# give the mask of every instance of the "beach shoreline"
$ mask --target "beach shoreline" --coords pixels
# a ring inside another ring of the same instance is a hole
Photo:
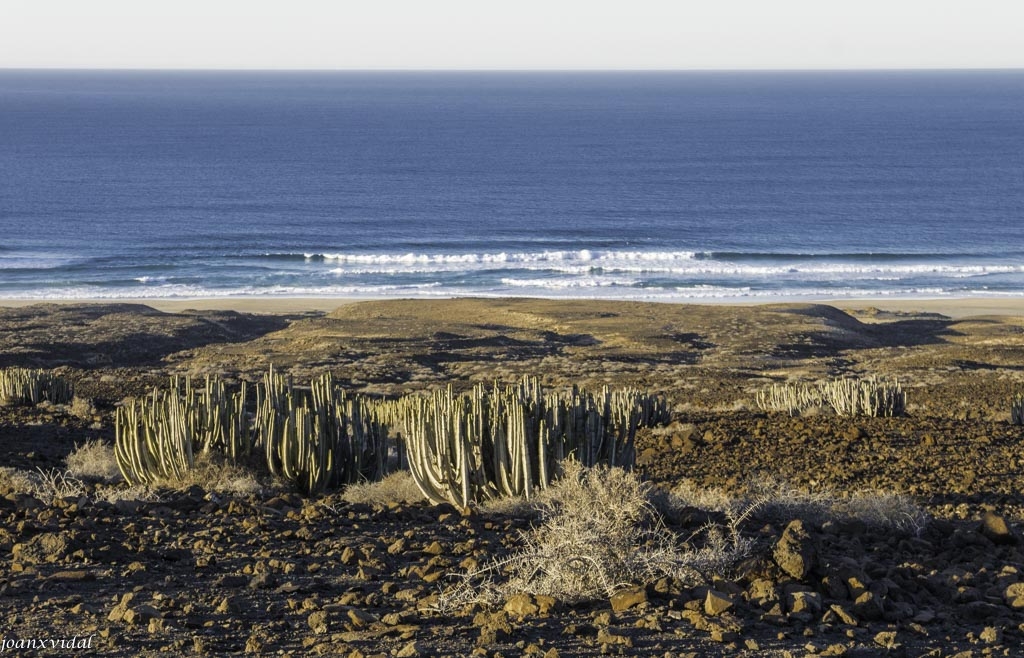
[[[129,304],[145,305],[163,312],[176,313],[190,310],[203,311],[233,311],[242,313],[275,314],[314,312],[330,312],[344,306],[366,302],[395,300],[421,302],[426,304],[449,299],[477,299],[486,300],[521,299],[549,303],[560,298],[506,297],[293,297],[255,295],[251,296],[181,298],[126,298],[120,299],[86,298],[37,299],[30,298],[12,299],[0,298],[0,308],[15,308],[46,304],[70,305]],[[602,304],[629,303],[671,304],[716,307],[758,307],[782,304],[828,305],[846,311],[859,312],[873,310],[889,313],[935,313],[955,319],[976,316],[1013,316],[1024,315],[1024,297],[995,296],[991,297],[958,297],[838,298],[812,299],[785,297],[769,300],[761,299],[725,298],[718,300],[680,300],[676,301],[599,299],[590,300]],[[588,301],[586,299],[566,298],[566,302]]]

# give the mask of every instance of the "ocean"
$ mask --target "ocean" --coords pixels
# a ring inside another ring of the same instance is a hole
[[[516,296],[686,301],[1024,295],[1024,71],[922,72],[465,73],[157,72],[0,71],[0,298],[200,298],[256,295],[358,297]]]

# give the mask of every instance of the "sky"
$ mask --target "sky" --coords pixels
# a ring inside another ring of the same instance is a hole
[[[1024,2],[1017,0],[593,0],[2,0],[0,7],[0,68],[287,69],[437,69],[512,70],[617,69],[865,69],[888,68],[1024,68]]]

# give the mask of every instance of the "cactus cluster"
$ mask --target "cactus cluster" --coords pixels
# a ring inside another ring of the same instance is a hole
[[[1024,425],[1024,393],[1018,393],[1011,399],[1011,423],[1015,425]]]
[[[148,483],[163,478],[179,479],[193,467],[196,453],[214,451],[222,453],[234,461],[250,454],[253,447],[248,415],[244,411],[247,389],[245,382],[237,393],[229,394],[223,382],[208,376],[202,389],[194,387],[191,378],[173,377],[167,389],[156,389],[144,398],[131,400],[117,409],[115,420],[115,457],[125,480],[132,484]]]
[[[409,469],[423,494],[434,503],[449,502],[465,508],[472,502],[503,496],[529,496],[536,488],[545,488],[558,473],[559,463],[570,455],[588,467],[597,464],[629,466],[634,462],[634,437],[638,427],[667,421],[669,413],[663,399],[630,389],[613,391],[606,387],[597,395],[574,388],[567,393],[545,392],[536,378],[525,378],[518,386],[476,386],[466,395],[456,395],[450,387],[427,396],[409,396],[385,404],[385,418],[401,432],[407,452]]]
[[[293,482],[306,493],[319,493],[329,488],[364,480],[379,480],[387,470],[388,444],[388,429],[379,419],[379,414],[373,401],[360,396],[347,396],[328,373],[313,381],[310,396],[297,393],[291,381],[270,369],[258,390],[255,429],[257,440],[264,448],[267,466],[271,472]]]
[[[148,483],[161,479],[179,479],[195,465],[195,456],[203,451],[223,454],[234,463],[249,455],[260,445],[271,473],[289,480],[306,493],[318,493],[332,486],[381,477],[386,469],[387,447],[387,428],[380,423],[368,399],[348,398],[327,374],[314,381],[310,391],[297,391],[290,380],[271,369],[256,388],[256,412],[252,417],[246,410],[249,386],[243,381],[239,390],[229,394],[223,381],[208,376],[203,387],[196,387],[190,378],[172,378],[168,388],[156,389],[143,399],[130,400],[117,410],[115,453],[120,470],[129,484]]]
[[[35,405],[43,401],[47,401],[59,404],[65,404],[71,401],[73,394],[73,388],[70,382],[49,372],[42,370],[13,367],[0,370],[0,404],[16,404]]]
[[[563,393],[544,391],[536,378],[527,378],[515,386],[477,386],[467,395],[456,395],[450,387],[429,396],[409,395],[392,401],[345,394],[328,373],[314,380],[308,390],[300,390],[286,377],[271,369],[256,387],[254,414],[246,413],[247,387],[229,395],[222,381],[208,377],[202,387],[193,386],[191,379],[172,379],[169,388],[154,390],[148,397],[128,401],[117,410],[115,453],[121,472],[129,483],[147,483],[166,478],[179,479],[194,465],[197,453],[215,451],[236,460],[260,450],[270,472],[292,482],[308,495],[360,481],[380,479],[388,470],[389,430],[396,430],[396,447],[403,452],[415,480],[428,500],[462,505],[499,496],[530,495],[537,487],[546,487],[558,472],[560,462],[571,455],[583,464],[631,465],[634,460],[634,439],[637,428],[669,420],[665,400],[629,388],[592,394],[576,388]]]
[[[774,384],[758,392],[756,401],[760,409],[767,411],[782,411],[794,415],[815,407],[830,407],[837,415],[848,417],[857,416],[890,417],[902,416],[905,412],[906,394],[897,380],[891,382],[870,377],[864,379],[842,378],[811,384]]]

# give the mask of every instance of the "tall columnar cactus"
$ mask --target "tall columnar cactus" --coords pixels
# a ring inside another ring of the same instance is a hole
[[[764,411],[785,411],[792,416],[813,407],[828,406],[839,416],[879,416],[890,417],[901,416],[905,413],[906,395],[897,379],[891,382],[870,377],[865,379],[841,378],[817,383],[812,385],[802,384],[772,385],[758,392],[757,397],[758,406]]]
[[[793,416],[806,409],[824,405],[820,387],[803,384],[774,384],[759,391],[757,395],[757,405],[764,411],[784,411]]]
[[[156,389],[148,396],[138,400],[133,399],[116,410],[115,458],[126,481],[132,484],[150,483],[159,479],[180,479],[194,464],[193,438],[189,431],[187,405],[177,393]]]
[[[132,484],[149,483],[159,479],[180,479],[194,466],[196,454],[204,452],[221,453],[236,461],[249,454],[252,448],[252,436],[247,415],[244,410],[247,390],[245,383],[237,393],[228,394],[222,380],[207,376],[203,388],[196,388],[190,378],[173,377],[167,389],[156,389],[144,398],[131,400],[118,409],[115,416],[115,456],[125,479]]]
[[[585,464],[631,465],[634,458],[633,440],[638,427],[668,420],[668,411],[662,399],[633,390],[615,391],[606,388],[596,396],[575,388],[567,394],[544,392],[536,378],[525,378],[518,386],[486,388],[479,384],[467,395],[455,395],[450,387],[427,398],[412,395],[390,404],[384,412],[401,430],[408,453],[410,471],[426,497],[436,502],[448,501],[463,507],[474,501],[500,496],[530,496],[536,488],[545,488],[558,473],[559,462],[571,455]]]
[[[348,398],[328,373],[313,381],[309,395],[297,391],[289,380],[271,370],[265,376],[257,395],[256,433],[263,446],[268,468],[272,473],[294,482],[307,493],[319,493],[328,488],[367,479],[379,479],[387,470],[387,428],[370,402],[362,398]]]
[[[16,404],[35,405],[43,401],[47,401],[59,404],[70,402],[73,396],[73,387],[69,381],[50,372],[42,370],[12,367],[0,370],[0,404]]]

